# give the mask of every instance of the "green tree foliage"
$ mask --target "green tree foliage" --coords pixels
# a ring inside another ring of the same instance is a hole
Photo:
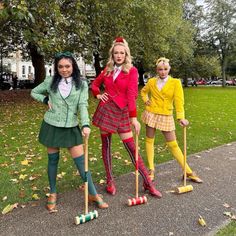
[[[29,51],[35,69],[36,83],[42,82],[45,74],[44,67],[44,60],[48,61],[56,51],[69,50],[82,55],[86,60],[94,61],[97,74],[106,63],[110,46],[115,37],[122,36],[126,38],[130,46],[135,64],[141,73],[154,69],[156,59],[161,56],[165,56],[171,59],[173,73],[180,75],[183,65],[188,66],[188,62],[192,58],[194,44],[192,38],[194,32],[192,25],[183,18],[183,0],[162,0],[158,1],[152,0],[122,0],[118,1],[102,0],[80,0],[76,1],[66,0],[62,1],[56,0],[52,1],[40,0],[42,1],[30,0],[13,0],[9,1],[4,1],[4,8],[0,14],[0,21],[4,27],[6,33],[5,37],[9,36],[15,45],[20,45],[23,52]]]
[[[129,21],[129,17],[128,7],[131,1],[119,0],[121,1],[99,0],[81,0],[81,12],[84,16],[84,24],[87,26],[86,39],[84,46],[86,49],[84,53],[85,58],[91,59],[91,55],[93,56],[96,73],[99,74],[101,70],[105,65],[108,57],[108,51],[112,42],[116,36],[126,36],[127,29],[126,22]]]
[[[39,1],[33,0],[20,0],[22,1],[13,0],[11,1],[4,1],[4,7],[1,11],[0,16],[0,22],[2,23],[5,34],[5,37],[15,37],[15,40],[11,39],[15,45],[20,45],[23,52],[28,51],[31,57],[32,62],[35,69],[35,76],[36,84],[40,83],[45,78],[45,71],[44,67],[46,58],[47,61],[56,51],[76,49],[80,51],[84,46],[83,42],[85,38],[86,28],[83,22],[82,16],[79,11],[80,9],[80,1],[49,1],[43,0]]]
[[[193,51],[192,50],[193,46],[192,35],[193,31],[191,26],[183,17],[183,1],[179,0],[166,1],[162,0],[158,1],[152,0],[140,1],[142,0],[134,0],[129,8],[133,20],[127,22],[128,31],[127,33],[133,54],[135,63],[139,70],[141,76],[143,71],[154,71],[156,59],[162,56],[168,57],[171,61],[172,68],[172,72],[176,74],[182,69],[178,67],[181,65],[192,56]]]
[[[219,77],[221,73],[220,71],[220,67],[218,58],[217,57],[209,56],[196,56],[194,59],[194,71],[193,69],[192,77],[197,78],[204,78]]]
[[[206,27],[204,30],[205,36],[212,48],[218,55],[220,62],[221,66],[221,70],[223,81],[223,86],[225,86],[226,76],[226,70],[228,62],[230,56],[232,51],[235,50],[236,42],[235,37],[236,39],[236,8],[234,0],[206,0],[207,8],[206,15],[207,13],[206,20]]]

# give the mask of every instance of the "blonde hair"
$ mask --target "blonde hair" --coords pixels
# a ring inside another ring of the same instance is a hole
[[[130,69],[133,65],[132,64],[132,59],[129,47],[127,41],[123,38],[118,38],[114,40],[111,47],[109,51],[109,58],[106,67],[106,75],[110,74],[114,69],[115,63],[113,58],[113,54],[114,48],[115,46],[120,45],[124,47],[125,49],[126,57],[125,55],[125,60],[122,66],[122,71],[125,71],[123,72],[128,73]],[[118,39],[120,40],[117,40]]]
[[[158,67],[164,65],[169,67],[170,69],[169,59],[165,58],[166,57],[162,57],[158,59],[157,58],[156,65]]]

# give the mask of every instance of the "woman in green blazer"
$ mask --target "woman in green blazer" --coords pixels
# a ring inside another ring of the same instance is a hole
[[[150,78],[145,86],[141,89],[141,96],[145,104],[145,110],[142,115],[142,120],[146,125],[146,149],[150,172],[150,177],[154,180],[154,141],[155,137],[156,129],[158,129],[163,133],[168,147],[172,153],[183,169],[184,169],[184,157],[182,152],[180,149],[176,140],[175,125],[173,115],[173,105],[175,105],[177,119],[180,125],[184,127],[188,125],[189,123],[187,119],[185,119],[184,106],[184,97],[182,85],[180,80],[172,78],[169,74],[170,69],[169,60],[165,58],[161,58],[157,60],[157,71],[158,77]],[[191,169],[187,163],[186,168],[187,177],[194,182],[201,183],[202,181]]]
[[[56,206],[57,197],[56,184],[57,170],[59,159],[59,154],[60,148],[67,148],[74,161],[77,168],[83,180],[85,181],[84,158],[83,141],[82,136],[88,138],[90,133],[89,121],[89,117],[87,108],[88,104],[88,86],[86,82],[81,79],[79,68],[73,56],[70,52],[64,52],[55,54],[54,69],[54,73],[53,77],[46,78],[45,80],[31,91],[31,96],[38,101],[48,105],[48,109],[44,116],[39,135],[39,142],[47,147],[48,157],[48,176],[50,188],[50,195],[49,195],[46,207],[50,213],[57,211]],[[107,208],[108,204],[104,202],[97,192],[92,180],[90,171],[87,176],[88,180],[89,200],[96,202],[99,208]],[[80,115],[81,128],[79,127],[78,114]]]

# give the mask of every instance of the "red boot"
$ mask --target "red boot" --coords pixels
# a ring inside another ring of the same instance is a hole
[[[160,198],[162,197],[162,194],[153,186],[155,185],[147,185],[144,181],[143,186],[145,191],[148,190],[151,195],[155,197]]]
[[[110,133],[108,134],[101,134],[102,146],[102,156],[105,169],[106,173],[107,184],[106,189],[107,193],[112,194],[110,195],[115,195],[116,193],[116,188],[113,180],[112,173],[112,164],[111,147],[111,135]]]
[[[149,190],[149,193],[154,196],[160,198],[162,197],[162,194],[155,188],[151,179],[149,176],[148,170],[144,164],[142,157],[139,154],[138,157],[138,170],[144,181],[143,185],[144,189],[145,190]],[[124,140],[122,140],[124,145],[128,152],[134,165],[135,166],[136,166],[135,153],[135,144],[132,136],[131,138]]]
[[[107,193],[112,194],[110,195],[115,195],[116,193],[116,189],[115,185],[113,181],[111,181],[107,183],[106,189]]]

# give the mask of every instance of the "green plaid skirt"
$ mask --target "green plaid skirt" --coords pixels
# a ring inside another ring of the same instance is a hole
[[[39,135],[39,142],[45,146],[48,147],[66,148],[71,147],[82,144],[83,142],[81,131],[79,127],[79,126],[68,128],[60,127],[56,127],[51,125],[47,123],[43,120],[40,130]]]

